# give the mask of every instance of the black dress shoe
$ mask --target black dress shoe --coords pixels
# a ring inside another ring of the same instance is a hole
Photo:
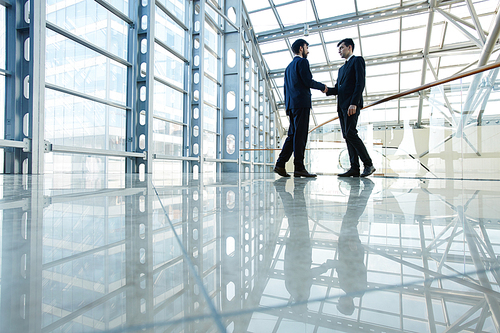
[[[371,166],[366,166],[364,169],[363,174],[362,172],[361,177],[366,177],[374,173],[376,169],[375,169],[373,165]]]
[[[276,166],[273,171],[283,177],[290,177],[290,174],[287,173],[285,168],[283,167],[278,167]]]
[[[341,174],[338,174],[338,177],[359,177],[360,175],[360,174],[359,170],[355,170],[351,169],[346,172]]]
[[[306,170],[301,170],[299,171],[294,171],[294,177],[317,177],[317,175],[316,174],[312,174],[310,173]]]

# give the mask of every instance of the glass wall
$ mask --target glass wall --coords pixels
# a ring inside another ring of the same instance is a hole
[[[0,32],[0,88],[11,92],[8,100],[0,100],[2,112],[14,95],[18,96],[12,102],[16,122],[10,124],[7,130],[9,141],[3,144],[12,147],[7,163],[9,172],[31,172],[33,165],[43,165],[43,172],[90,173],[159,172],[159,177],[178,178],[180,173],[190,171],[199,162],[203,163],[202,170],[213,179],[223,170],[223,163],[239,163],[238,157],[222,160],[226,140],[221,139],[225,130],[221,109],[225,103],[222,92],[226,72],[222,65],[226,20],[220,13],[225,12],[226,2],[213,0],[206,4],[205,20],[197,28],[192,20],[196,9],[192,2],[185,0],[160,0],[155,2],[122,0],[45,0],[42,4],[19,0],[12,6],[1,5],[1,24],[8,27]],[[247,48],[255,50],[246,59],[249,66],[239,74],[251,83],[246,90],[252,98],[244,101],[252,104],[252,109],[247,112],[251,129],[248,135],[252,148],[264,148],[271,142],[268,123],[274,120],[267,113],[270,109],[262,78],[265,66],[254,38],[250,42],[240,35],[238,44],[248,43]],[[40,134],[29,121],[35,121],[38,110],[37,98],[29,99],[29,74],[43,72],[46,81],[40,86],[37,81],[33,91],[40,89],[44,95],[39,104],[43,109],[43,128]],[[30,48],[30,37],[35,28],[35,21],[46,27],[44,34],[45,41]],[[248,164],[259,163],[269,171],[273,162],[271,157],[265,160],[261,154],[248,159]],[[204,68],[197,78],[191,76],[196,60]],[[191,102],[198,99],[194,90],[203,96],[200,107],[190,110]],[[12,65],[6,63],[7,43],[12,46]],[[38,58],[46,63],[42,71],[33,71],[39,67]],[[243,118],[242,105],[238,105],[237,119]],[[190,37],[203,31],[203,41]],[[193,89],[193,81],[201,79],[202,86]],[[34,158],[29,144],[36,148],[38,158]],[[19,22],[7,21],[6,17],[15,17]],[[248,15],[242,7],[238,15]],[[5,81],[11,73],[16,79]],[[194,50],[200,54],[199,58],[193,57]],[[198,50],[200,43],[204,49]]]
[[[125,151],[126,133],[127,75],[128,42],[129,27],[127,23],[93,0],[84,0],[71,2],[52,0],[47,0],[46,19],[50,26],[46,31],[46,81],[47,85],[45,100],[45,139],[54,144],[67,146],[120,151]],[[124,159],[120,158],[70,154],[52,153],[45,156],[45,169],[47,173],[57,172],[124,172]],[[127,2],[115,1],[119,8],[125,9]],[[111,107],[109,101],[122,107]],[[118,61],[110,56],[115,56],[123,61]],[[71,39],[67,36],[77,36]],[[57,27],[51,29],[52,24]]]

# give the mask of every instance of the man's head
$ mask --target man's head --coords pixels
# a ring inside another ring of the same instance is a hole
[[[354,43],[352,39],[350,38],[346,38],[342,40],[337,44],[339,52],[341,58],[347,59],[353,54],[354,48]]]
[[[309,44],[303,39],[297,39],[292,45],[292,50],[295,55],[298,55],[306,59],[309,52],[308,48]]]

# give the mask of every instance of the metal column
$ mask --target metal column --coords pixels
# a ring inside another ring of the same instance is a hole
[[[131,61],[133,65],[128,71],[128,79],[134,78],[128,83],[135,82],[135,86],[128,89],[128,102],[133,104],[132,110],[127,113],[127,151],[138,152],[147,152],[146,160],[139,158],[133,158],[126,163],[126,173],[133,173],[143,172],[148,173],[152,173],[152,155],[153,102],[154,72],[154,45],[155,1],[145,1],[136,2],[132,1],[130,4],[131,15],[135,15],[136,27],[132,31],[137,33],[131,33],[129,40],[129,58],[136,57],[137,61]]]
[[[199,161],[191,161],[189,171],[192,172],[195,179],[203,174],[203,138],[204,128],[203,124],[204,112],[204,82],[205,78],[204,73],[205,31],[205,1],[193,0],[193,25],[191,45],[192,45],[191,74],[192,89],[191,90],[190,109],[191,111],[188,132],[189,141],[190,143],[188,152],[190,157],[198,157]]]
[[[28,12],[27,1],[23,0],[14,0],[6,10],[6,45],[8,52],[6,52],[6,69],[11,75],[6,76],[6,88],[5,95],[6,99],[5,120],[5,139],[19,141],[28,140],[29,135],[28,130],[28,126],[23,126],[23,122],[29,120],[33,105],[30,100],[29,77],[33,63],[33,50],[30,44],[30,20]],[[5,173],[10,174],[28,172],[28,162],[29,154],[17,148],[5,148],[4,153],[5,157],[4,166]]]
[[[242,113],[242,79],[243,59],[241,55],[242,51],[242,41],[239,31],[225,21],[224,56],[223,93],[222,128],[222,158],[235,160],[239,158],[240,145],[243,139],[243,134],[241,133],[242,125],[240,121]],[[227,0],[225,9],[227,13],[234,10],[236,18],[234,22],[236,26],[241,26],[242,16],[242,0]],[[223,166],[223,171],[230,172],[236,172],[240,171],[240,165],[226,162]]]

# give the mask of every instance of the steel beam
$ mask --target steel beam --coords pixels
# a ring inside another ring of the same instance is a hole
[[[472,19],[474,23],[474,26],[478,34],[478,36],[483,43],[486,41],[486,35],[481,26],[478,16],[476,12],[473,4],[471,0],[465,0],[466,3],[470,14]]]
[[[430,40],[432,31],[432,27],[434,20],[434,8],[436,4],[436,0],[431,0],[427,25],[426,35],[425,42],[423,50],[423,56],[421,76],[421,85],[424,85],[426,80],[427,66],[427,61],[426,59],[428,55],[430,46]],[[422,120],[423,100],[423,95],[420,95],[419,102],[417,120],[416,126],[420,128]]]
[[[308,22],[309,28],[309,33],[313,34],[321,31],[338,29],[353,25],[353,22],[364,23],[375,22],[381,20],[385,20],[402,15],[404,13],[408,15],[424,12],[427,10],[427,6],[426,2],[422,2],[417,5],[407,6],[396,6],[392,7],[388,10],[364,12],[357,15],[356,14],[322,20],[318,23],[312,22]],[[304,23],[264,32],[258,35],[258,41],[259,43],[282,39],[286,37],[290,38],[299,36],[304,34]]]
[[[458,124],[455,136],[462,138],[464,134],[463,132],[464,128],[469,120],[474,111],[472,107],[483,73],[479,74],[476,74],[471,82],[463,108],[460,121]],[[494,20],[494,24],[483,48],[480,55],[477,67],[480,67],[488,63],[489,58],[493,51],[498,38],[500,35],[500,12],[498,12]]]
[[[426,0],[408,5],[387,7],[381,10],[361,12],[360,13],[325,19],[318,22],[308,22],[310,35],[318,32],[338,29],[347,27],[357,23],[358,24],[372,23],[402,16],[412,15],[427,12],[429,6]],[[268,31],[259,34],[257,40],[259,43],[268,42],[285,38],[288,38],[300,36],[304,34],[304,23],[290,26]],[[440,6],[444,3],[449,3],[449,1],[444,1],[439,4]]]
[[[423,51],[416,51],[412,52],[406,52],[401,54],[397,53],[383,55],[379,56],[367,57],[365,60],[367,66],[395,63],[399,63],[407,61],[413,61],[422,59],[423,55]],[[430,48],[428,54],[428,58],[440,57],[450,55],[470,54],[475,52],[479,53],[480,52],[476,46],[471,43],[461,43],[450,47],[439,49]],[[328,64],[317,64],[311,66],[311,73],[318,73],[336,71],[344,64],[340,61],[335,61]],[[284,77],[285,68],[273,70],[268,73],[271,79]]]
[[[20,0],[15,0],[6,9],[6,71],[12,74],[5,77],[5,140],[21,142],[25,139],[28,139],[28,133],[23,133],[23,117],[29,113],[29,100],[24,96],[28,96],[26,89],[25,80],[29,80],[29,54],[25,54],[25,43],[29,43],[30,29],[29,23],[25,20],[24,6],[24,2]],[[8,174],[18,174],[23,172],[23,161],[27,162],[28,154],[19,149],[9,148],[11,149],[4,149],[4,172]]]
[[[132,20],[126,15],[108,2],[104,0],[93,0],[96,2],[118,17],[130,25],[134,25],[134,21]]]
[[[204,126],[204,82],[207,78],[205,76],[205,64],[204,60],[205,48],[205,36],[206,4],[205,0],[193,0],[193,6],[192,21],[193,27],[191,34],[191,42],[192,52],[190,81],[192,86],[190,90],[190,120],[186,123],[190,124],[187,131],[189,152],[190,157],[201,158],[197,161],[189,161],[189,173],[193,173],[193,179],[199,179],[203,174],[203,165],[202,158],[204,150],[203,140]]]
[[[128,48],[128,56],[129,60],[133,65],[128,68],[127,75],[129,86],[127,93],[127,102],[131,109],[127,114],[127,136],[126,151],[133,153],[141,153],[146,155],[146,159],[140,158],[127,159],[126,168],[126,173],[136,173],[143,172],[148,174],[153,172],[153,137],[152,133],[153,125],[154,52],[155,2],[149,0],[146,6],[132,1],[129,5],[129,11],[137,23],[129,33]],[[146,65],[146,71],[144,74],[140,72],[141,63]],[[145,27],[141,24],[142,20],[146,20],[147,23]],[[144,119],[145,120],[141,122],[141,112]]]
[[[451,23],[460,30],[460,32],[466,36],[470,41],[477,45],[477,47],[482,48],[484,44],[484,40],[480,40],[475,37],[460,24],[455,18],[455,17],[450,15],[445,11],[439,8],[435,9],[441,14]]]

